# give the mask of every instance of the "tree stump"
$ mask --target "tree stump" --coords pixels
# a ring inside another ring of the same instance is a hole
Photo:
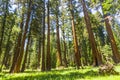
[[[99,69],[99,73],[102,74],[119,74],[119,73],[115,71],[114,66],[113,64],[108,61],[107,60],[106,64],[100,66]]]

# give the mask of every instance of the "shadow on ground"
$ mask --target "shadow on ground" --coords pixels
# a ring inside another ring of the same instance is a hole
[[[82,79],[86,79],[87,76],[87,78],[90,77],[105,76],[103,75],[98,74],[98,72],[97,71],[89,70],[85,72],[82,73],[80,70],[71,70],[73,71],[67,70],[53,70],[55,71],[47,72],[43,72],[33,71],[35,72],[31,71],[27,71],[24,73],[19,73],[23,76],[17,76],[13,74],[8,77],[9,76],[1,75],[3,80],[69,80]]]

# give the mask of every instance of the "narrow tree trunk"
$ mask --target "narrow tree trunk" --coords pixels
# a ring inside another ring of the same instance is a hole
[[[43,19],[43,34],[42,32],[43,36],[42,49],[42,60],[41,71],[45,71],[45,0],[44,1],[44,6]]]
[[[27,66],[25,67],[30,68],[31,56],[30,52],[28,55],[27,64]],[[31,48],[31,43],[32,41],[30,39],[30,46]]]
[[[80,53],[79,52],[77,39],[75,27],[74,17],[74,13],[73,9],[72,0],[70,0],[70,10],[72,23],[72,27],[73,41],[74,45],[75,57],[75,61],[77,68],[78,70],[79,68],[81,63],[80,62]]]
[[[11,62],[12,55],[10,54],[8,54],[6,58],[5,63],[6,69],[9,69]]]
[[[48,30],[47,35],[47,47],[46,60],[46,69],[47,71],[51,70],[51,61],[50,48],[50,21],[49,8],[49,0],[48,1],[47,10],[48,8],[47,12],[48,10],[47,17],[47,22],[48,28],[47,32]]]
[[[21,70],[21,72],[24,72],[27,60],[28,53],[30,41],[31,32],[29,32],[28,39],[27,43],[26,50],[23,62]],[[31,31],[31,30],[30,29],[30,31]]]
[[[39,45],[38,52],[38,63],[37,68],[40,69],[40,65],[41,53],[41,38],[39,38],[39,43],[38,47]]]
[[[85,3],[85,0],[82,0],[82,3],[84,15],[85,20],[87,29],[89,35],[90,45],[92,49],[93,59],[93,64],[94,66],[98,66],[102,64],[102,59],[101,55],[98,50],[96,45],[93,33],[91,28],[90,17],[89,17]]]
[[[66,53],[67,49],[65,39],[65,34],[64,30],[62,30],[63,32],[63,37],[64,49],[64,63],[65,67],[68,67],[67,62],[67,57],[66,59],[67,54],[66,56],[67,52]]]

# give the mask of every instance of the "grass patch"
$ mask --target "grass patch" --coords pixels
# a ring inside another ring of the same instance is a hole
[[[5,72],[1,73],[0,74],[0,79],[3,80],[119,80],[120,78],[120,76],[118,75],[100,75],[98,72],[98,68],[87,67],[84,69],[77,70],[73,68],[70,68],[62,70],[53,70],[48,72],[32,71],[28,70],[23,73],[19,73],[11,74]],[[120,71],[120,66],[117,66],[116,69],[118,71]]]

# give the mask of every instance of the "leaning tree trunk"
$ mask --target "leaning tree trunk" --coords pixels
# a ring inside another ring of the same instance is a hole
[[[30,41],[31,32],[29,32],[27,44],[25,54],[22,66],[21,71],[22,72],[24,72],[27,60],[28,53]],[[30,29],[30,31],[31,31],[31,30]]]
[[[101,55],[98,50],[96,45],[94,36],[92,30],[90,21],[90,17],[89,17],[85,3],[85,0],[81,0],[82,2],[83,9],[84,15],[85,20],[87,29],[89,36],[90,45],[92,49],[93,59],[93,64],[94,66],[98,66],[102,64],[102,59]]]
[[[73,41],[74,45],[75,57],[75,61],[77,68],[78,70],[81,65],[80,58],[80,53],[79,52],[77,39],[75,27],[74,17],[74,13],[73,9],[72,0],[69,0],[70,4],[70,10],[72,23],[72,27]]]
[[[100,0],[103,14],[104,15],[105,23],[106,28],[108,35],[111,45],[113,55],[113,59],[115,63],[119,63],[120,61],[120,55],[115,41],[111,27],[110,23],[109,22],[109,17],[111,16],[107,15],[107,12],[105,15],[104,9],[102,4],[103,0]]]
[[[108,35],[110,41],[113,54],[113,59],[115,63],[119,63],[120,61],[120,54],[119,54],[117,46],[113,35],[112,31],[109,21],[108,17],[107,19],[106,17],[105,22],[106,28]]]

